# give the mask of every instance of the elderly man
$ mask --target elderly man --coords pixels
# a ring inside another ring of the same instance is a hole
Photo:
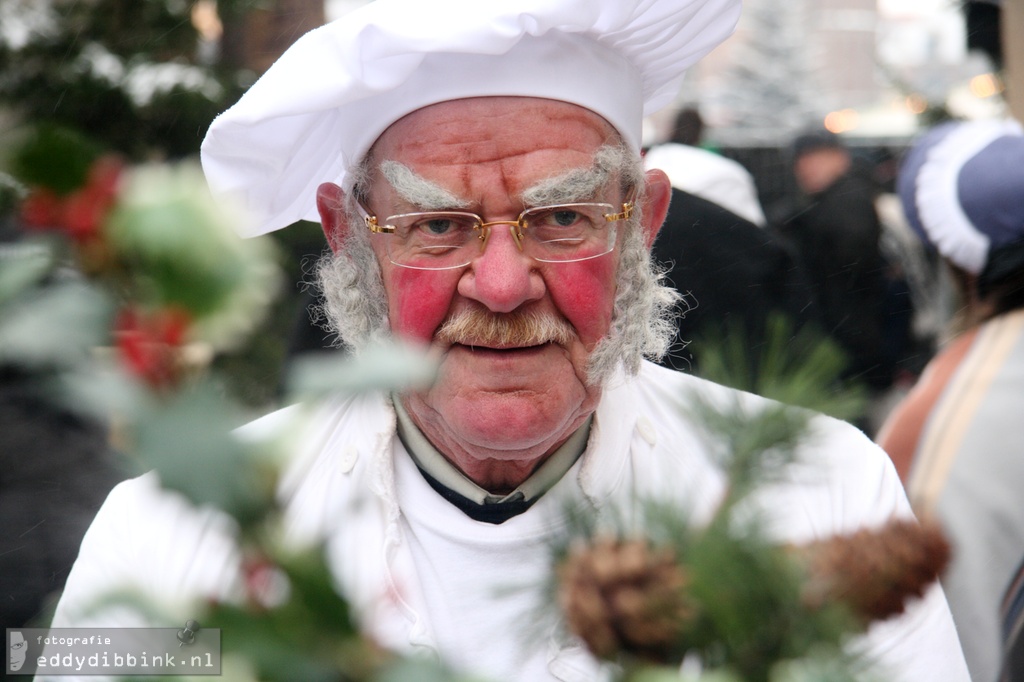
[[[671,186],[662,171],[642,171],[638,148],[642,115],[672,99],[684,70],[732,31],[739,10],[736,0],[522,0],[514,2],[379,0],[303,38],[231,109],[213,124],[204,145],[204,167],[215,191],[239,196],[255,214],[251,234],[286,226],[300,218],[318,217],[334,254],[320,269],[329,312],[343,340],[357,351],[389,335],[430,345],[440,357],[439,377],[427,390],[336,398],[318,408],[315,430],[299,444],[282,486],[290,537],[325,540],[333,572],[365,629],[383,644],[402,651],[436,651],[453,666],[496,680],[594,680],[603,677],[601,665],[559,628],[530,632],[535,606],[530,594],[508,588],[538,584],[549,569],[549,542],[564,529],[565,504],[595,516],[622,514],[646,497],[672,501],[701,518],[719,502],[726,484],[687,410],[690,391],[725,401],[737,395],[645,361],[663,351],[673,328],[664,315],[674,299],[651,267],[648,251],[668,208]],[[225,525],[215,514],[191,509],[146,476],[115,489],[86,539],[54,624],[82,623],[89,596],[128,582],[156,595],[230,597],[237,585],[238,558]],[[823,418],[815,422],[805,473],[767,489],[763,502],[774,533],[794,542],[877,524],[910,511],[888,459],[852,427]],[[873,627],[863,646],[899,680],[967,680],[945,599],[937,585],[902,616]],[[279,412],[248,427],[252,430],[274,428]],[[747,395],[751,410],[764,403]]]

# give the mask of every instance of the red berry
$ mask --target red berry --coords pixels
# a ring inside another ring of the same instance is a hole
[[[21,210],[21,217],[27,227],[38,229],[50,229],[58,227],[64,212],[63,201],[52,191],[46,188],[34,188],[22,203]]]

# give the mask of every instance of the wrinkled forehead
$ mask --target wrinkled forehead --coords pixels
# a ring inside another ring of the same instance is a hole
[[[458,175],[500,169],[507,181],[530,183],[542,178],[592,167],[600,150],[610,147],[623,148],[622,137],[602,116],[581,106],[555,100],[515,96],[468,98],[433,104],[406,115],[387,128],[371,147],[362,165],[362,177],[354,178],[360,185],[378,177],[382,163],[398,162],[416,172]]]

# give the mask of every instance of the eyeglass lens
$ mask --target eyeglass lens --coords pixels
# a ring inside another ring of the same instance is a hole
[[[615,211],[609,203],[579,203],[529,209],[522,214],[518,223],[506,222],[485,223],[475,214],[459,212],[432,212],[405,214],[388,217],[385,223],[396,228],[387,241],[389,257],[396,264],[426,269],[445,269],[467,264],[480,253],[486,233],[494,225],[504,224],[519,232],[521,247],[526,255],[543,262],[565,262],[589,259],[609,253],[615,245],[615,222],[609,222],[606,217]]]

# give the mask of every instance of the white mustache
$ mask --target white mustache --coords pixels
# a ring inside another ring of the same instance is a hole
[[[551,315],[528,312],[521,313],[494,314],[475,308],[468,308],[447,319],[438,330],[435,336],[442,343],[496,347],[522,347],[539,345],[551,342],[566,345],[576,338],[576,332],[566,320]]]

